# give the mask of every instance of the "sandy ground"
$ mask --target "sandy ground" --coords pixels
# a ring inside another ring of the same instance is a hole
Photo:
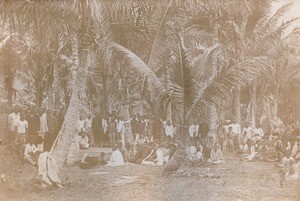
[[[131,165],[117,167],[97,166],[92,169],[88,169],[84,170],[77,167],[64,167],[61,172],[64,185],[64,189],[38,191],[28,184],[23,191],[15,192],[4,192],[0,190],[0,201],[50,201],[54,200],[59,201],[95,201],[100,200],[111,201],[138,201],[142,200],[149,201],[161,201],[159,200],[181,201],[185,200],[192,201],[219,201],[227,201],[250,201],[254,200],[269,201],[295,201],[300,200],[300,181],[283,181],[283,187],[280,186],[280,177],[279,170],[273,163],[261,162],[243,162],[231,157],[226,157],[226,163],[220,166],[200,165],[183,165],[180,170],[173,174],[168,176],[161,177],[162,167]]]

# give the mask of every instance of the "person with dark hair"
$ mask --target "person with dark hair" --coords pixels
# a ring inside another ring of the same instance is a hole
[[[38,136],[38,133],[40,125],[39,116],[37,112],[38,111],[33,108],[31,108],[28,112],[27,116],[24,118],[27,120],[28,124],[28,134],[29,138],[32,137],[34,138]]]
[[[113,150],[112,154],[110,158],[107,162],[107,165],[110,166],[117,166],[124,165],[124,160],[121,152],[117,149],[117,145],[115,144],[113,144],[112,149]]]
[[[98,112],[94,118],[93,117],[92,124],[92,128],[94,136],[94,142],[96,146],[99,146],[100,144],[101,138],[100,138],[102,134],[101,131],[102,133],[102,118],[100,114]]]
[[[36,165],[37,163],[38,158],[40,153],[41,153],[40,150],[37,149],[34,143],[33,137],[32,139],[31,137],[25,147],[24,156],[24,160],[28,162],[32,165]]]
[[[8,134],[7,139],[7,143],[11,143],[15,141],[16,137],[16,133],[15,129],[17,121],[20,119],[20,114],[19,114],[17,109],[15,107],[10,114],[8,116],[7,126]]]

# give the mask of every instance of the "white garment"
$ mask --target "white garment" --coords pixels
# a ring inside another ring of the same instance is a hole
[[[47,185],[51,186],[54,183],[61,187],[61,181],[59,172],[57,164],[53,156],[48,152],[44,152],[39,155],[38,162],[38,173],[37,175],[41,178],[43,182],[43,186]]]
[[[91,128],[92,128],[92,120],[94,119],[90,118],[91,119],[87,118],[85,120],[85,124],[84,125],[86,129]]]
[[[108,129],[108,124],[106,119],[102,119],[102,127],[104,132],[106,133]]]
[[[114,151],[113,152],[110,158],[107,162],[107,165],[112,166],[119,166],[124,164],[124,160],[121,152],[117,149]]]
[[[252,138],[253,134],[253,129],[250,127],[246,127],[248,128],[243,128],[243,130],[244,138],[247,139],[247,140]]]
[[[190,125],[189,130],[188,129],[190,137],[194,137],[198,136],[199,125],[195,124],[197,125],[194,124]]]
[[[169,136],[174,137],[174,129],[173,125],[168,126],[167,124],[165,127],[165,132],[166,136]]]
[[[17,122],[20,118],[19,114],[17,114],[14,112],[8,115],[8,119],[9,131],[15,131],[15,127]]]
[[[117,123],[116,128],[117,126],[117,132],[120,132],[118,133],[122,132],[122,130],[124,125],[124,121],[123,120],[119,120]]]
[[[294,158],[298,152],[298,146],[296,141],[294,145],[292,148],[291,157],[293,157]]]
[[[35,153],[37,150],[38,152],[38,150],[34,144],[31,145],[30,143],[27,143],[25,147],[24,156],[24,158],[29,157],[30,157],[29,153],[31,152]]]
[[[85,132],[85,120],[78,120],[76,127],[77,131],[80,132],[82,131]]]
[[[156,152],[157,157],[156,160],[157,160],[156,165],[161,166],[165,163],[163,162],[167,162],[164,157],[164,155],[161,149],[157,149]]]
[[[28,129],[28,122],[25,120],[21,121],[23,120],[17,120],[16,124],[17,128],[17,133],[20,134],[24,134],[26,133],[26,129]]]
[[[254,128],[253,131],[253,136],[257,136],[262,137],[264,136],[264,132],[263,132],[262,128]]]
[[[48,114],[44,113],[40,116],[40,133],[44,134],[44,133],[48,132],[47,117],[47,115]]]
[[[232,132],[236,135],[241,133],[241,129],[239,124],[237,123],[229,125],[232,127]]]

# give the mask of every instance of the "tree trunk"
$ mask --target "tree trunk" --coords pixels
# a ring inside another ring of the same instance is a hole
[[[251,124],[254,129],[256,125],[256,113],[257,97],[257,80],[255,80],[252,85],[251,88],[251,93],[250,91],[251,99]]]
[[[77,152],[75,151],[71,154],[69,154],[70,148],[74,140],[75,132],[76,125],[80,114],[80,112],[85,95],[87,69],[90,64],[88,50],[82,49],[79,53],[79,60],[78,71],[74,67],[72,73],[75,79],[74,78],[73,90],[71,98],[68,109],[66,113],[64,122],[61,130],[57,138],[57,141],[53,148],[53,154],[57,161],[60,168],[66,160],[70,163],[75,162]],[[74,54],[76,55],[76,51]],[[75,64],[78,62],[74,62]],[[75,67],[75,65],[72,66]]]
[[[209,128],[212,133],[211,133],[215,139],[215,137],[216,133],[217,121],[218,120],[216,107],[212,105],[209,108]],[[211,70],[211,76],[213,76],[217,73],[218,69],[218,53],[219,52],[215,51],[213,53],[212,51]],[[213,19],[212,29],[213,39],[213,43],[215,44],[219,43],[218,34],[219,25],[218,24],[218,20],[215,16]]]
[[[54,87],[54,110],[56,110],[56,112],[59,108],[60,102],[60,96],[59,79],[59,68],[57,63],[54,63],[54,67],[53,71],[54,77],[53,83]]]
[[[296,86],[295,89],[295,101],[294,106],[295,104],[295,119],[296,127],[299,128],[300,124],[300,86]]]
[[[240,103],[240,94],[241,96],[240,88],[236,88],[238,89],[235,89],[234,98],[234,117],[237,123],[239,123],[241,126],[241,118]]]

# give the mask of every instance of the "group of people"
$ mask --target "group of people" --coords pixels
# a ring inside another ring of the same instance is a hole
[[[93,165],[99,164],[111,166],[117,166],[129,163],[148,165],[164,165],[173,155],[177,148],[176,141],[177,135],[176,130],[177,125],[173,125],[171,120],[164,120],[158,116],[148,116],[134,115],[129,119],[125,120],[114,113],[107,118],[98,114],[94,116],[90,114],[85,117],[80,116],[77,123],[74,134],[74,142],[79,149],[87,149],[91,146],[102,146],[105,142],[112,146],[113,152],[108,160],[104,158],[104,152],[96,157],[86,154],[80,161],[81,167],[89,167]],[[275,138],[266,139],[263,130],[258,123],[254,128],[248,122],[243,128],[235,121],[226,120],[223,125],[217,128],[212,135],[207,135],[209,129],[207,124],[203,123],[199,124],[195,121],[188,125],[183,126],[183,133],[188,135],[188,143],[186,149],[186,159],[191,162],[201,161],[217,165],[223,164],[225,161],[223,154],[233,154],[239,157],[243,161],[252,161],[257,160],[274,161],[285,173],[285,179],[290,180],[298,179],[298,164],[300,164],[300,140],[290,140]],[[47,159],[55,161],[47,151],[51,148],[53,142],[62,124],[63,116],[46,109],[22,111],[14,108],[8,116],[6,143],[18,142],[21,146],[24,160],[35,166],[41,166],[43,160],[43,153],[47,153]],[[126,125],[130,124],[134,143],[131,144],[127,142]]]
[[[63,120],[63,115],[59,112],[55,112],[48,110],[42,108],[38,109],[31,108],[27,110],[16,108],[10,110],[7,120],[7,130],[6,135],[4,140],[6,144],[14,143],[18,143],[20,148],[21,153],[24,151],[26,143],[31,139],[35,141],[40,141],[42,137],[44,146],[47,148],[51,147],[55,139],[62,124]]]
[[[145,141],[149,142],[159,142],[165,140],[175,142],[176,128],[170,120],[163,120],[157,116],[143,116],[142,118],[140,114],[135,115],[131,118],[127,120],[120,116],[113,114],[106,118],[102,116],[98,115],[93,116],[90,114],[85,118],[81,115],[78,120],[76,131],[78,134],[76,137],[82,149],[86,149],[90,146],[101,146],[107,144],[112,144],[118,141],[122,141],[123,144],[126,145],[126,140],[125,136],[126,128],[126,124],[130,124],[133,137],[134,144],[140,144]]]

